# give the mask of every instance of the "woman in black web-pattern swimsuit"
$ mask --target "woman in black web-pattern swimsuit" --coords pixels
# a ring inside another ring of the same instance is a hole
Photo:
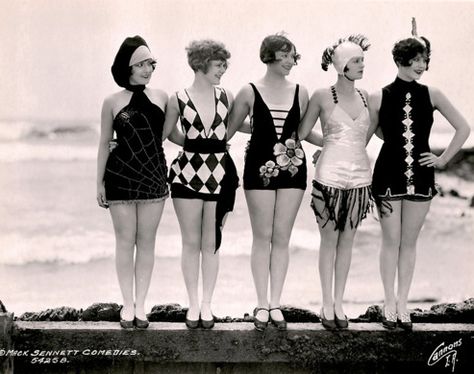
[[[169,178],[173,203],[178,219],[182,236],[182,269],[189,300],[189,307],[186,317],[187,328],[196,328],[200,325],[205,328],[213,328],[214,319],[211,309],[211,303],[219,267],[219,249],[221,242],[221,234],[226,214],[233,209],[238,179],[234,164],[227,150],[227,131],[228,113],[232,105],[233,99],[230,92],[216,86],[225,72],[230,54],[221,43],[211,40],[193,41],[187,48],[188,62],[195,74],[193,84],[188,88],[180,91],[170,97],[165,124],[164,137],[170,136],[170,140],[183,146],[183,151],[171,164]],[[202,262],[202,302],[198,301],[198,286],[200,262]],[[175,126],[179,118],[183,135]]]
[[[298,137],[298,126],[308,104],[308,95],[305,87],[289,82],[286,78],[299,58],[293,43],[284,36],[278,34],[268,36],[263,40],[260,51],[260,58],[267,68],[265,76],[257,82],[243,87],[237,96],[231,116],[231,134],[241,127],[245,118],[250,117],[251,137],[247,148],[243,178],[245,194],[250,215],[253,237],[251,260],[252,272],[258,300],[258,304],[254,311],[254,320],[255,328],[260,331],[264,330],[270,321],[281,330],[286,329],[286,322],[280,309],[280,300],[289,262],[289,241],[297,213],[300,206],[306,185],[307,172],[305,155]],[[267,291],[270,282],[270,292]]]
[[[407,306],[407,301],[415,266],[417,240],[431,204],[431,200],[436,193],[434,182],[434,168],[441,168],[455,155],[469,135],[469,126],[462,116],[439,90],[416,82],[428,68],[430,57],[430,43],[426,38],[416,36],[416,25],[413,26],[412,37],[397,42],[392,50],[393,58],[398,68],[398,74],[395,81],[370,97],[369,105],[372,123],[379,126],[377,133],[384,141],[375,165],[373,179],[372,189],[378,208],[382,233],[382,245],[380,255],[380,269],[384,290],[383,326],[392,330],[398,325],[407,330],[412,330],[412,324]],[[455,129],[455,135],[443,153],[439,156],[432,154],[428,144],[433,118],[433,110],[438,110]],[[395,294],[395,277],[398,272],[397,294]]]
[[[150,89],[144,86],[149,82],[155,67],[155,62],[145,41],[139,36],[126,38],[116,56],[111,71],[117,84],[125,89],[106,98],[102,106],[101,129],[97,167],[97,200],[100,207],[110,208],[116,239],[116,270],[123,298],[120,325],[125,328],[145,328],[149,326],[145,311],[145,301],[152,275],[156,232],[163,211],[164,201],[168,195],[168,190],[166,178],[167,170],[162,145],[162,135],[167,96],[163,91]],[[109,144],[115,131],[117,135],[116,147],[109,152]]]

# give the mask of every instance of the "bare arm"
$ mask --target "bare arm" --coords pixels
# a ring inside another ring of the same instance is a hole
[[[245,118],[247,117],[250,112],[250,108],[253,103],[253,92],[250,86],[246,85],[240,90],[235,99],[233,105],[230,116],[228,129],[227,136],[228,140],[232,138],[236,131],[237,131],[243,126]],[[250,126],[247,121],[243,132],[250,132]]]
[[[323,144],[321,135],[313,131],[312,130],[314,126],[320,115],[321,109],[321,91],[316,91],[312,96],[309,102],[308,107],[304,116],[299,126],[298,135],[301,140],[305,139],[312,144],[318,146],[322,146]]]
[[[110,97],[103,102],[101,113],[101,126],[99,143],[97,161],[97,201],[100,206],[106,208],[108,207],[106,200],[104,181],[105,168],[109,155],[109,142],[113,136],[113,122],[112,105],[113,99]]]
[[[176,95],[171,95],[168,102],[166,113],[164,126],[163,133],[163,141],[168,138],[172,142],[183,147],[184,143],[184,136],[181,131],[180,132],[176,125],[179,117],[178,103]]]
[[[383,140],[383,136],[381,130],[379,126],[379,112],[381,104],[382,95],[381,91],[379,91],[369,96],[368,103],[370,118],[370,125],[367,134],[366,140],[366,144],[368,144],[370,140],[374,133],[381,139]]]
[[[467,122],[460,112],[457,110],[443,93],[437,89],[429,87],[429,91],[433,106],[443,115],[455,130],[455,133],[450,143],[443,153],[439,157],[429,152],[422,153],[419,161],[422,166],[443,168],[449,161],[461,148],[464,143],[467,139],[470,133],[470,128]]]

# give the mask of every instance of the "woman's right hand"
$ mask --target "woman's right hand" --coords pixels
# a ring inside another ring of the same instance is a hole
[[[100,207],[107,209],[109,206],[106,199],[105,188],[103,184],[97,187],[97,201]]]

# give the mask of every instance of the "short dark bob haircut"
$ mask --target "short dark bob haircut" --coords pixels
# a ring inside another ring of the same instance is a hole
[[[206,39],[202,40],[196,40],[191,42],[186,48],[188,63],[194,72],[200,71],[206,74],[209,68],[210,61],[214,60],[218,60],[226,62],[231,56],[230,52],[226,49],[224,44],[210,39]]]
[[[414,58],[419,54],[424,55],[426,62],[426,70],[428,70],[430,60],[431,50],[431,46],[429,40],[424,37],[419,38],[424,41],[425,45],[417,38],[409,38],[398,41],[394,46],[392,50],[392,54],[394,62],[398,65],[405,66],[410,66],[410,60]]]
[[[263,63],[268,64],[272,63],[276,61],[275,53],[279,51],[286,52],[290,52],[293,48],[295,51],[295,65],[301,57],[296,51],[296,47],[290,40],[280,33],[270,35],[264,38],[261,45],[260,50],[260,58]]]

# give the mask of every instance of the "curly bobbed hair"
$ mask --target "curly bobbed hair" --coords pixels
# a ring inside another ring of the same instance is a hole
[[[194,72],[200,71],[206,74],[209,68],[210,61],[215,60],[227,61],[231,56],[230,52],[228,51],[223,43],[209,39],[205,39],[203,40],[196,40],[191,42],[186,48],[188,63]]]
[[[422,36],[420,37],[413,37],[404,39],[397,42],[394,46],[392,50],[392,54],[394,62],[398,65],[405,66],[411,66],[410,61],[414,58],[419,54],[423,55],[425,59],[426,63],[426,70],[428,70],[430,60],[431,50],[431,45],[428,39]]]

